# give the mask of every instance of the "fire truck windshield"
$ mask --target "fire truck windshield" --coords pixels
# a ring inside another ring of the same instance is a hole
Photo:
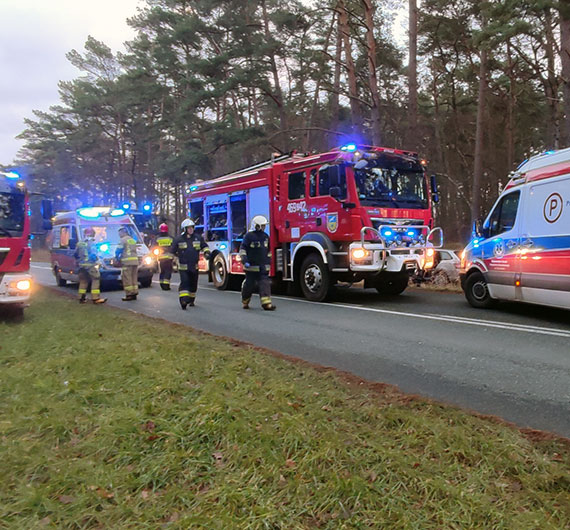
[[[88,227],[95,229],[95,242],[100,243],[105,242],[113,244],[118,244],[120,240],[118,229],[125,227],[130,237],[134,239],[136,243],[141,243],[140,237],[138,233],[132,225],[124,224],[115,224],[93,225],[92,224],[80,226],[82,234],[84,229]]]
[[[356,184],[361,204],[366,205],[396,208],[428,209],[427,188],[423,170],[419,167],[413,167],[408,168],[393,166],[387,166],[379,160],[370,160],[365,168],[355,169]]]
[[[14,237],[21,236],[24,230],[25,214],[25,193],[0,192],[0,237]]]

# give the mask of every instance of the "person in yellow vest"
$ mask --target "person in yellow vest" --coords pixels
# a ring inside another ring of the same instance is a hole
[[[94,241],[95,231],[91,226],[84,229],[84,240],[77,243],[76,249],[74,255],[77,261],[78,266],[79,284],[79,303],[86,303],[86,295],[89,284],[91,281],[91,296],[94,304],[101,304],[107,301],[105,298],[101,298],[100,293],[100,273],[96,246]]]
[[[159,280],[160,286],[162,290],[171,290],[170,283],[173,267],[173,261],[174,255],[169,251],[174,239],[169,235],[169,229],[167,223],[162,223],[159,227],[160,234],[156,241],[159,248],[158,260],[160,269]]]
[[[137,299],[138,291],[138,259],[136,242],[129,233],[126,227],[119,228],[120,243],[116,252],[116,258],[120,260],[122,270],[121,273],[122,281],[126,296],[121,299],[124,301],[132,301]]]

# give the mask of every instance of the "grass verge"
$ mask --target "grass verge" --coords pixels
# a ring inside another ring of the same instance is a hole
[[[513,428],[473,416],[456,409],[402,396],[390,387],[376,387],[272,356],[251,348],[127,312],[88,305],[79,307],[74,300],[40,291],[22,322],[0,322],[0,527],[5,528],[316,528],[567,528],[570,524],[570,455],[563,439],[530,440]]]

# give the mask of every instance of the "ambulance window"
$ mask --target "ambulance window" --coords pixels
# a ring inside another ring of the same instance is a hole
[[[441,261],[442,260],[450,260],[452,259],[450,254],[449,253],[444,251],[440,251],[439,253]]]
[[[315,197],[317,194],[317,169],[313,169],[310,171],[309,186],[309,193],[310,197]]]
[[[53,235],[52,248],[60,248],[60,241],[61,227],[56,227],[58,228],[53,230]]]
[[[340,193],[339,200],[344,200],[347,196],[347,190],[345,170],[344,165],[334,166],[325,165],[319,171],[319,183],[318,192],[320,196],[329,195],[331,187],[340,187]]]
[[[515,224],[518,207],[521,192],[517,191],[503,197],[494,210],[489,220],[489,237],[491,237],[511,230]]]
[[[62,226],[61,229],[60,236],[59,247],[63,249],[68,249],[69,247],[70,233],[70,227],[66,226]]]
[[[288,198],[291,200],[305,198],[305,171],[289,174],[288,189]]]

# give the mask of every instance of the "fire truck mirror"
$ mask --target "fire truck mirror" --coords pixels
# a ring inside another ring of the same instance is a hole
[[[437,184],[436,175],[432,174],[430,178],[431,189],[432,193],[432,199],[435,204],[439,203],[439,196]]]
[[[333,186],[329,188],[329,193],[331,197],[337,200],[338,200],[341,194],[341,190],[339,186]]]
[[[41,206],[42,218],[45,220],[49,220],[53,217],[52,206],[52,201],[50,200],[42,200],[41,202]],[[51,229],[51,225],[50,228],[45,228],[47,229]]]

